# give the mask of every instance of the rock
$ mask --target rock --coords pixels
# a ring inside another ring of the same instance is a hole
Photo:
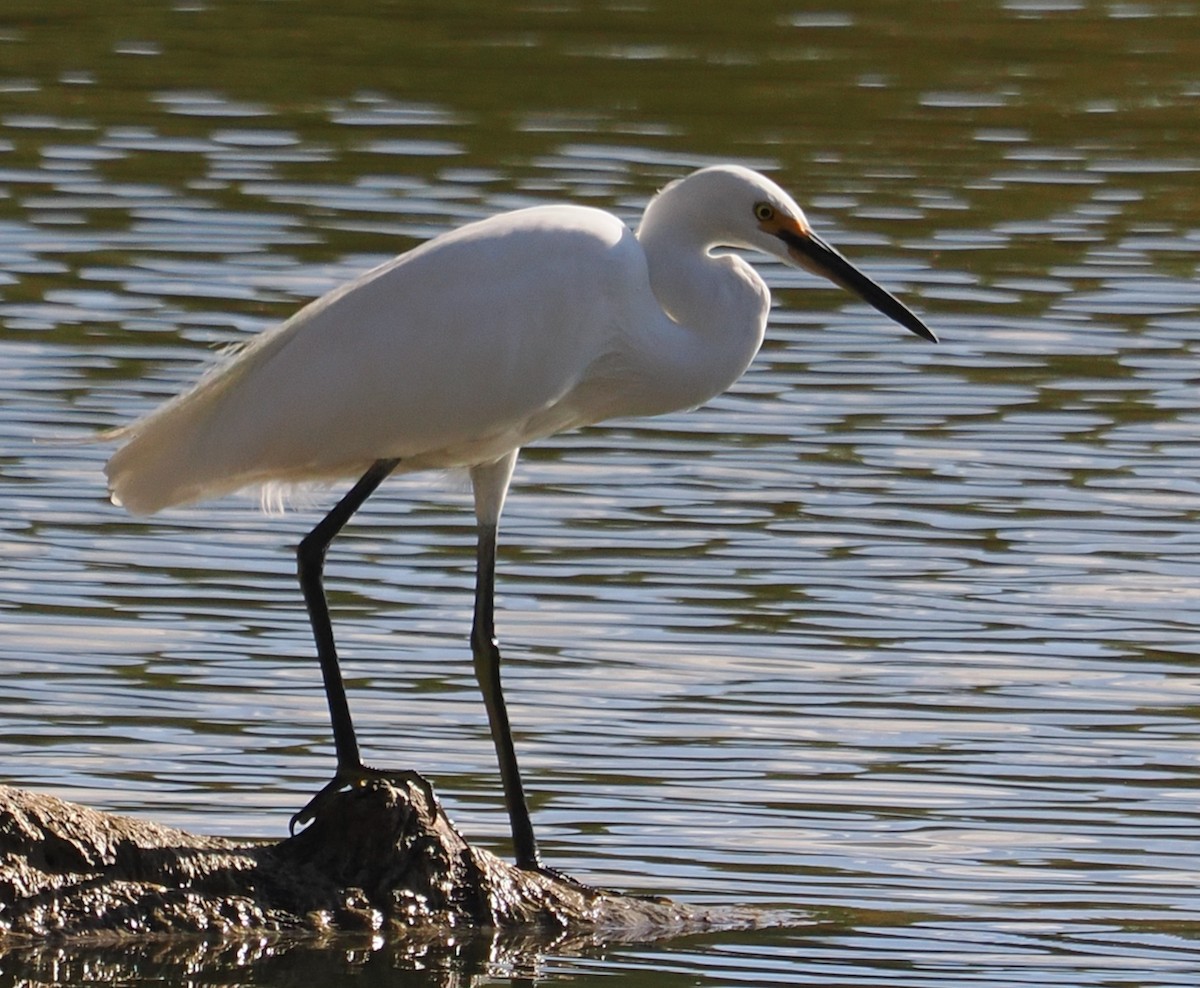
[[[487,928],[555,939],[647,940],[705,930],[757,925],[762,918],[748,911],[698,910],[660,898],[631,896],[590,888],[558,874],[522,871],[463,840],[425,785],[374,781],[342,792],[307,829],[281,842],[241,841],[199,836],[132,818],[99,812],[45,795],[0,786],[0,946],[35,940],[41,944],[70,941],[108,942],[187,935],[222,941],[266,934],[291,938],[363,935],[436,941],[455,931]]]

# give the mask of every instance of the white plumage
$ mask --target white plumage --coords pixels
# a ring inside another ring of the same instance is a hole
[[[702,269],[681,294],[673,282],[690,280],[676,260],[655,278],[662,305],[652,290],[646,250],[632,232],[608,212],[575,206],[545,206],[496,216],[436,238],[315,301],[232,357],[190,392],[115,435],[130,440],[112,459],[107,470],[115,498],[134,514],[148,513],[259,483],[322,480],[359,474],[377,458],[399,458],[402,470],[469,465],[494,459],[535,439],[617,415],[645,415],[698,404],[729,386],[744,370],[760,344],[770,297],[757,277],[731,258],[709,258],[704,240],[721,234],[713,223],[694,231],[690,264],[732,273],[728,280],[711,280]],[[685,330],[665,315],[663,307],[704,321]],[[716,333],[703,333],[713,314],[722,317]],[[653,212],[639,235],[654,236]]]
[[[471,470],[480,530],[480,564],[472,645],[496,740],[519,864],[538,866],[499,684],[499,658],[492,632],[492,580],[496,528],[517,451],[531,440],[614,417],[652,415],[700,404],[738,380],[761,345],[770,304],[767,287],[745,260],[712,250],[723,246],[755,249],[832,279],[920,336],[935,338],[919,319],[814,234],[798,205],[771,180],[740,166],[720,166],[699,171],[666,187],[648,206],[636,234],[610,213],[577,206],[543,206],[502,214],[437,237],[320,298],[240,350],[185,394],[110,436],[125,441],[106,466],[113,499],[137,515],[208,498],[251,485],[363,478],[301,547],[301,577],[317,639],[338,749],[338,776],[295,819],[309,819],[338,787],[375,775],[359,761],[321,591],[321,564],[328,544],[361,503],[392,472],[464,466]]]

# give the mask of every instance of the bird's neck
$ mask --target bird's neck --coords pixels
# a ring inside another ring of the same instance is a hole
[[[653,228],[639,230],[638,236],[646,256],[652,291],[670,323],[659,337],[654,353],[660,395],[673,408],[693,407],[726,390],[746,370],[762,343],[771,298],[766,286],[745,260],[729,255],[713,255],[701,240],[688,241],[687,233],[677,227],[660,236]]]

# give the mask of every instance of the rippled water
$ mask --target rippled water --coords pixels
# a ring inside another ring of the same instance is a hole
[[[633,222],[657,186],[699,164],[733,159],[769,170],[803,200],[817,229],[926,316],[944,341],[930,347],[804,274],[761,263],[778,302],[765,351],[737,388],[699,411],[557,436],[523,453],[503,526],[500,631],[520,756],[546,857],[584,880],[704,902],[761,905],[803,913],[810,926],[605,950],[450,949],[420,977],[619,977],[645,984],[1187,985],[1199,971],[1200,499],[1197,401],[1200,13],[1193,4],[1051,2],[841,3],[815,11],[780,3],[510,8],[463,2],[436,14],[412,4],[168,4],[139,8],[58,0],[0,13],[0,663],[3,781],[205,832],[274,836],[333,767],[327,717],[293,573],[293,546],[337,495],[319,491],[282,517],[263,516],[251,495],[134,521],[106,502],[101,471],[108,448],[47,442],[128,421],[190,381],[221,345],[243,339],[384,257],[462,222],[521,204],[567,199],[607,206]],[[334,547],[329,576],[357,726],[370,759],[426,771],[466,835],[504,853],[508,826],[466,645],[473,563],[470,498],[460,477],[391,481]],[[410,970],[401,949],[324,959],[328,972]],[[245,965],[244,984],[286,976],[266,954]]]

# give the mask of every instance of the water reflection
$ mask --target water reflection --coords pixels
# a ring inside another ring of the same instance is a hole
[[[501,633],[510,645],[508,687],[541,839],[554,863],[593,881],[712,902],[804,907],[817,927],[586,954],[533,953],[543,978],[622,972],[632,979],[940,983],[1188,984],[1196,965],[1197,668],[1195,316],[1200,210],[1195,194],[1195,10],[1173,3],[840,4],[815,14],[772,3],[731,19],[728,3],[661,4],[528,10],[467,3],[432,18],[398,4],[394,25],[357,0],[332,13],[312,3],[160,6],[61,5],[61,17],[0,14],[0,483],[2,716],[0,755],[7,781],[202,831],[273,835],[330,768],[327,722],[292,574],[291,549],[317,512],[263,518],[250,497],[134,522],[106,504],[99,480],[106,449],[33,442],[126,422],[190,380],[218,348],[274,323],[300,303],[431,234],[503,208],[569,197],[633,217],[662,182],[696,165],[732,158],[781,173],[824,235],[924,313],[945,339],[937,349],[898,338],[869,311],[799,274],[764,266],[779,303],[761,360],[734,391],[696,413],[569,434],[526,451],[504,527]],[[472,566],[469,497],[453,477],[395,483],[340,546],[330,566],[357,720],[371,756],[428,770],[467,834],[503,850],[503,806],[464,644]]]
[[[404,944],[386,945],[377,938],[346,938],[318,941],[263,938],[220,942],[190,941],[122,944],[119,948],[92,945],[61,947],[42,945],[15,950],[6,957],[42,983],[67,984],[101,983],[146,984],[181,983],[181,971],[199,972],[200,978],[236,976],[238,983],[289,986],[338,983],[351,978],[356,985],[410,985],[449,988],[479,979],[532,980],[547,977],[548,956],[571,957],[598,951],[598,945],[585,942],[557,941],[553,935],[531,933],[517,938],[481,933],[424,942],[417,937]]]

